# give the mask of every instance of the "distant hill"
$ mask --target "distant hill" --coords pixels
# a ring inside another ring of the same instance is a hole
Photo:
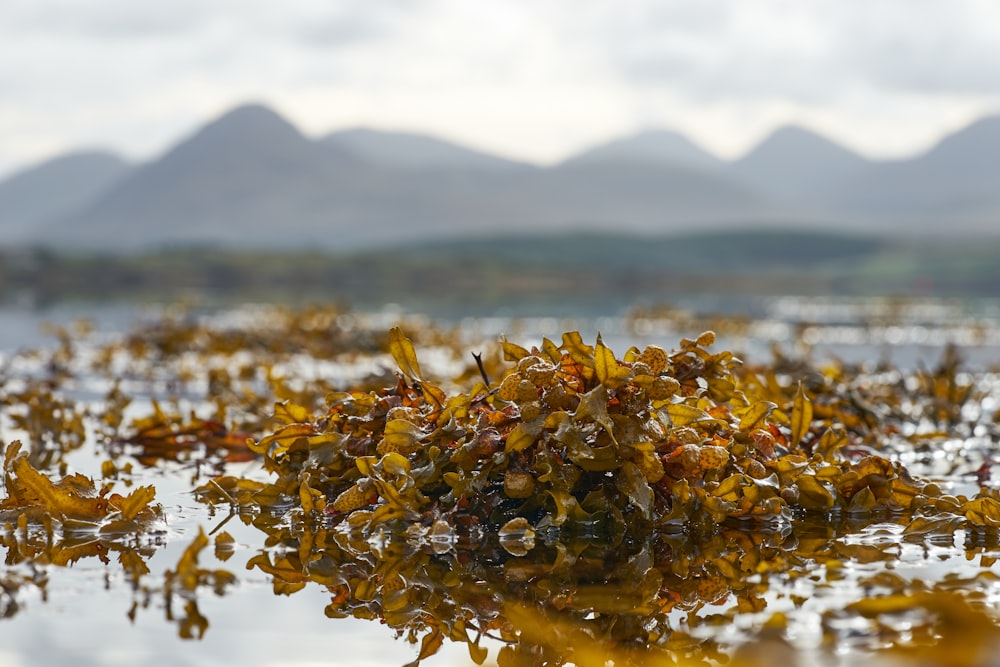
[[[834,193],[841,217],[865,217],[869,219],[906,223],[911,229],[927,231],[954,229],[954,221],[961,221],[964,229],[995,233],[1000,229],[1000,115],[982,119],[942,140],[926,153],[910,159],[873,164],[841,182]]]
[[[668,130],[650,130],[632,136],[620,139],[589,149],[570,158],[564,164],[614,163],[633,162],[705,170],[719,169],[724,163],[719,159],[679,133]]]
[[[598,223],[578,226],[587,229],[627,233],[659,234],[755,225],[789,219],[788,213],[771,200],[715,174],[670,165],[633,162],[572,161],[540,172],[536,178],[524,183],[513,194],[522,193],[533,201],[547,204],[554,213],[550,220],[570,217],[578,223]]]
[[[349,177],[361,161],[352,154],[312,142],[275,112],[256,104],[237,108],[209,124],[156,160],[136,169],[82,211],[55,220],[46,227],[50,235],[59,238],[64,245],[117,249],[132,249],[167,244],[215,243],[241,245],[289,242],[289,230],[298,246],[316,241],[333,210],[325,194],[332,184]],[[289,229],[289,217],[294,220],[294,229]]]
[[[129,170],[130,165],[118,156],[105,151],[87,151],[63,155],[19,172],[0,183],[0,243],[16,241],[29,235],[34,227],[50,219],[69,214],[88,204]]]
[[[579,229],[619,229],[650,234],[664,233],[695,224],[716,227],[744,219],[769,219],[780,210],[754,194],[713,176],[669,166],[584,164],[564,165],[549,169],[525,167],[458,168],[457,163],[472,156],[431,142],[408,142],[380,136],[381,164],[364,157],[343,142],[311,141],[272,110],[248,104],[212,122],[155,161],[134,170],[84,210],[52,221],[42,230],[45,238],[57,239],[61,245],[121,251],[181,244],[211,244],[241,247],[310,247],[345,250],[368,246],[406,243],[421,239],[487,235],[503,228],[512,232],[551,232]],[[439,157],[423,168],[415,168],[413,145],[433,146]],[[444,167],[443,153],[450,152],[452,166]],[[363,143],[370,147],[376,144],[368,134]],[[396,158],[385,156],[399,148]]]
[[[807,129],[794,127],[780,128],[738,161],[722,162],[678,134],[667,131],[648,132],[600,146],[550,168],[525,165],[430,137],[365,130],[342,131],[314,141],[267,107],[252,104],[238,107],[207,124],[152,161],[133,167],[108,154],[71,155],[21,173],[0,184],[0,243],[120,252],[201,245],[238,248],[301,249],[348,252],[361,248],[406,246],[419,241],[521,235],[577,235],[589,232],[656,237],[701,232],[780,228],[806,233],[825,231],[903,237],[914,235],[1000,235],[1000,118],[986,118],[945,139],[927,153],[908,160],[872,162]]]
[[[748,153],[730,165],[728,172],[733,178],[766,195],[804,207],[825,208],[825,203],[844,181],[855,177],[869,168],[869,161],[820,135],[799,126],[785,126],[776,130]]]
[[[321,140],[326,144],[352,152],[373,164],[397,168],[420,169],[505,169],[524,168],[524,164],[477,151],[443,140],[419,134],[380,131],[363,128],[357,128],[330,133]]]

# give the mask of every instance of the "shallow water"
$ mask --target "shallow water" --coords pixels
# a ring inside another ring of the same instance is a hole
[[[332,593],[317,583],[291,595],[274,595],[271,577],[245,564],[261,552],[280,553],[281,545],[264,545],[262,531],[196,501],[189,491],[201,471],[186,463],[165,462],[150,468],[135,466],[132,484],[154,483],[167,519],[145,538],[151,575],[135,590],[114,559],[82,558],[71,567],[7,565],[8,576],[40,577],[45,586],[23,585],[3,600],[12,617],[0,621],[0,665],[78,664],[306,666],[319,664],[396,665],[414,660],[418,650],[380,623],[351,618],[331,619],[323,614]],[[905,518],[886,517],[876,522],[801,522],[791,543],[779,532],[764,537],[765,553],[794,554],[803,565],[760,578],[762,610],[737,613],[731,623],[695,625],[679,609],[666,616],[675,629],[736,646],[777,612],[788,614],[787,636],[808,658],[808,664],[851,664],[881,641],[871,626],[835,614],[872,584],[858,583],[888,570],[907,581],[952,582],[957,590],[973,589],[994,609],[1000,601],[1000,588],[987,574],[1000,576],[998,542],[957,531],[953,537],[903,538]],[[934,366],[948,343],[960,343],[966,364],[983,382],[996,384],[996,378],[981,371],[1000,362],[1000,324],[991,305],[930,304],[899,315],[890,325],[864,326],[871,313],[861,306],[832,301],[827,308],[782,300],[763,306],[761,317],[741,324],[729,316],[717,318],[673,310],[660,316],[510,319],[503,317],[459,321],[472,350],[505,331],[511,340],[529,344],[574,328],[590,340],[600,332],[612,350],[655,343],[670,347],[679,337],[696,335],[703,327],[721,330],[716,347],[735,349],[749,361],[767,361],[773,344],[793,355],[804,338],[816,359],[836,357],[849,364],[887,362],[904,369]],[[200,528],[209,534],[222,529],[236,538],[234,554],[222,562],[207,548],[201,555],[202,567],[230,569],[239,581],[219,597],[204,587],[197,590],[197,609],[209,622],[201,640],[183,639],[177,635],[184,599],[175,596],[170,603],[158,588],[164,572],[174,567]],[[108,336],[125,329],[140,314],[126,307],[90,310],[74,308],[43,312],[0,308],[0,363],[8,363],[16,349],[54,343],[38,331],[43,320],[66,324],[82,314],[91,317]],[[997,444],[972,432],[950,450],[936,442],[926,453],[908,453],[907,464],[918,474],[938,480],[957,494],[975,492],[974,472]],[[98,477],[106,453],[92,440],[66,458],[70,470]],[[463,644],[447,642],[427,664],[470,664],[469,652]],[[312,364],[304,357],[286,370],[351,380],[351,369]],[[696,605],[696,615],[709,616],[736,603],[736,591],[721,591],[719,602],[706,598]],[[107,387],[84,379],[77,387],[79,401],[101,396]],[[450,362],[445,354],[434,364],[429,353],[422,360],[445,373]],[[821,624],[840,639],[834,647],[825,645]],[[238,475],[253,467],[252,463],[232,463],[227,471]],[[8,443],[18,434],[4,423],[0,438]],[[388,327],[396,313],[373,315],[377,322]],[[148,403],[130,407],[132,416],[149,412]],[[736,531],[724,535],[728,541],[745,539]],[[795,311],[808,316],[809,323],[794,321]],[[992,410],[1000,403],[1000,393],[994,386]],[[499,643],[487,641],[494,661]],[[759,544],[745,547],[748,554],[762,548]],[[247,312],[224,313],[237,320]],[[194,397],[205,390],[193,384]]]

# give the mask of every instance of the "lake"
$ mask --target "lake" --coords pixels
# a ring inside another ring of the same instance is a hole
[[[922,446],[909,451],[894,441],[882,452],[954,494],[975,495],[979,483],[993,487],[993,476],[979,467],[991,460],[996,442],[995,412],[1000,408],[1000,306],[996,301],[817,299],[787,298],[730,303],[723,300],[521,316],[515,305],[471,319],[449,312],[409,313],[395,307],[370,312],[277,314],[260,304],[173,314],[173,322],[197,322],[202,336],[221,331],[246,331],[224,353],[194,335],[187,341],[201,352],[166,351],[171,341],[156,337],[164,311],[123,306],[0,307],[0,388],[9,403],[0,417],[0,438],[6,445],[31,433],[12,418],[23,409],[11,398],[51,371],[60,336],[39,331],[43,321],[70,328],[79,316],[93,320],[96,332],[69,335],[73,355],[65,357],[56,393],[88,413],[82,446],[60,453],[64,470],[112,483],[121,495],[152,483],[163,514],[104,549],[99,532],[43,531],[45,523],[22,526],[6,515],[0,659],[3,665],[92,664],[303,666],[323,664],[401,665],[417,658],[419,650],[383,621],[365,619],[361,595],[344,619],[327,617],[345,582],[304,575],[300,590],[259,564],[276,562],[314,538],[315,572],[326,558],[335,572],[351,572],[353,553],[366,577],[386,577],[375,561],[392,563],[393,535],[356,543],[344,527],[304,524],[295,515],[233,512],[223,504],[202,501],[191,490],[222,474],[266,481],[258,459],[213,459],[200,441],[192,453],[150,459],[121,442],[133,425],[153,414],[152,400],[208,420],[218,408],[211,399],[238,391],[265,393],[266,375],[248,349],[269,349],[265,362],[289,395],[323,394],[374,378],[391,384],[395,365],[384,349],[349,350],[399,323],[413,338],[426,376],[472,378],[470,353],[490,348],[500,333],[526,348],[575,330],[591,345],[598,336],[620,359],[630,346],[658,345],[668,350],[710,328],[719,334],[711,350],[733,350],[749,364],[772,364],[772,346],[791,360],[807,356],[813,367],[865,365],[853,392],[866,383],[916,387],[905,379],[938,365],[948,345],[958,346],[962,359],[960,382],[977,386],[978,405],[965,408],[963,425],[947,433],[918,420],[897,430]],[[394,568],[430,609],[446,598],[463,610],[459,618],[496,618],[477,606],[476,586],[495,603],[545,594],[584,620],[622,614],[615,632],[626,633],[633,570],[657,591],[635,605],[661,604],[644,612],[649,635],[697,643],[717,643],[723,653],[760,636],[768,622],[803,656],[803,664],[851,664],[894,643],[904,645],[929,626],[919,611],[842,615],[840,610],[881,587],[897,596],[916,595],[918,580],[966,597],[995,612],[999,601],[996,532],[934,529],[907,534],[910,514],[878,513],[816,520],[804,515],[763,532],[728,526],[702,535],[671,532],[648,543],[601,545],[596,534],[550,537],[537,524],[538,544],[511,543],[466,549],[452,533],[441,539],[420,535]],[[211,539],[199,558],[199,584],[166,592],[167,572],[178,572],[200,530]],[[116,377],[133,401],[122,408],[119,438],[102,436],[96,424]],[[125,360],[117,346],[96,373],[94,360],[133,330],[160,351],[139,363]],[[474,656],[464,643],[447,640],[424,664],[472,664]],[[311,337],[271,336],[254,327],[283,318]],[[269,415],[227,414],[260,439]],[[724,574],[734,548],[743,563],[767,563],[730,581]],[[485,632],[490,665],[499,658],[504,631]],[[589,574],[553,574],[570,553]],[[47,538],[80,555],[58,566]],[[450,569],[462,576],[443,586],[420,579]],[[148,572],[139,576],[124,563],[137,557]],[[689,587],[678,568],[682,559],[690,563]],[[376,600],[385,615],[389,592],[381,589]],[[597,611],[584,614],[586,594],[594,596]],[[232,573],[232,584],[212,577],[218,569]],[[36,346],[50,351],[37,358],[22,352]],[[222,547],[214,540],[225,531],[233,540]],[[929,608],[933,612],[965,613],[957,607]],[[46,471],[53,480],[64,474],[55,464]],[[337,332],[315,344],[317,331]],[[552,624],[571,639],[575,630]],[[216,376],[233,364],[224,382]],[[118,473],[101,467],[110,460]]]

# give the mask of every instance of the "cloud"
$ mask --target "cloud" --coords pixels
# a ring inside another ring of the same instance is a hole
[[[666,8],[619,14],[609,12],[599,18],[613,40],[603,42],[608,58],[635,85],[671,87],[700,99],[780,97],[809,104],[835,100],[849,90],[865,87],[885,92],[992,94],[1000,91],[1000,5],[980,0],[928,1],[884,0],[876,3],[823,0],[806,3],[766,0],[749,3],[714,0],[699,4],[695,11],[684,3],[666,3]]]
[[[890,0],[882,3],[873,3],[865,16],[849,15],[844,17],[838,29],[844,37],[843,67],[889,91],[930,94],[946,93],[994,95],[1000,91],[1000,4],[978,0],[918,3]]]
[[[83,3],[72,0],[11,0],[3,9],[3,32],[14,35],[42,35],[65,38],[80,37],[90,40],[135,40],[157,35],[182,34],[203,21],[205,14],[196,0],[176,0],[170,3],[133,3],[120,0],[99,0]]]
[[[381,0],[377,2],[293,0],[175,0],[169,4],[120,0],[8,0],[0,6],[0,87],[5,94],[0,130],[6,138],[0,163],[22,161],[46,146],[107,145],[148,156],[210,116],[249,98],[272,104],[316,134],[348,123],[430,131],[490,149],[541,160],[556,159],[578,147],[647,125],[674,126],[731,152],[780,122],[795,120],[837,129],[844,136],[899,146],[1000,104],[1000,6],[991,0],[809,0],[628,0],[511,0],[501,3],[473,3],[466,0]]]

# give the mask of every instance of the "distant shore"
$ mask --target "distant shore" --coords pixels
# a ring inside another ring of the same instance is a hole
[[[204,247],[174,248],[136,254],[71,254],[42,249],[0,249],[0,302],[28,298],[42,303],[66,300],[170,300],[194,294],[229,300],[242,299],[289,301],[340,299],[352,303],[378,304],[423,299],[488,311],[490,304],[555,300],[617,300],[625,304],[689,294],[912,296],[976,297],[1000,295],[1000,239],[962,240],[906,240],[774,230],[705,233],[666,238],[628,237],[594,234],[454,240],[337,254],[304,250],[233,249]]]

